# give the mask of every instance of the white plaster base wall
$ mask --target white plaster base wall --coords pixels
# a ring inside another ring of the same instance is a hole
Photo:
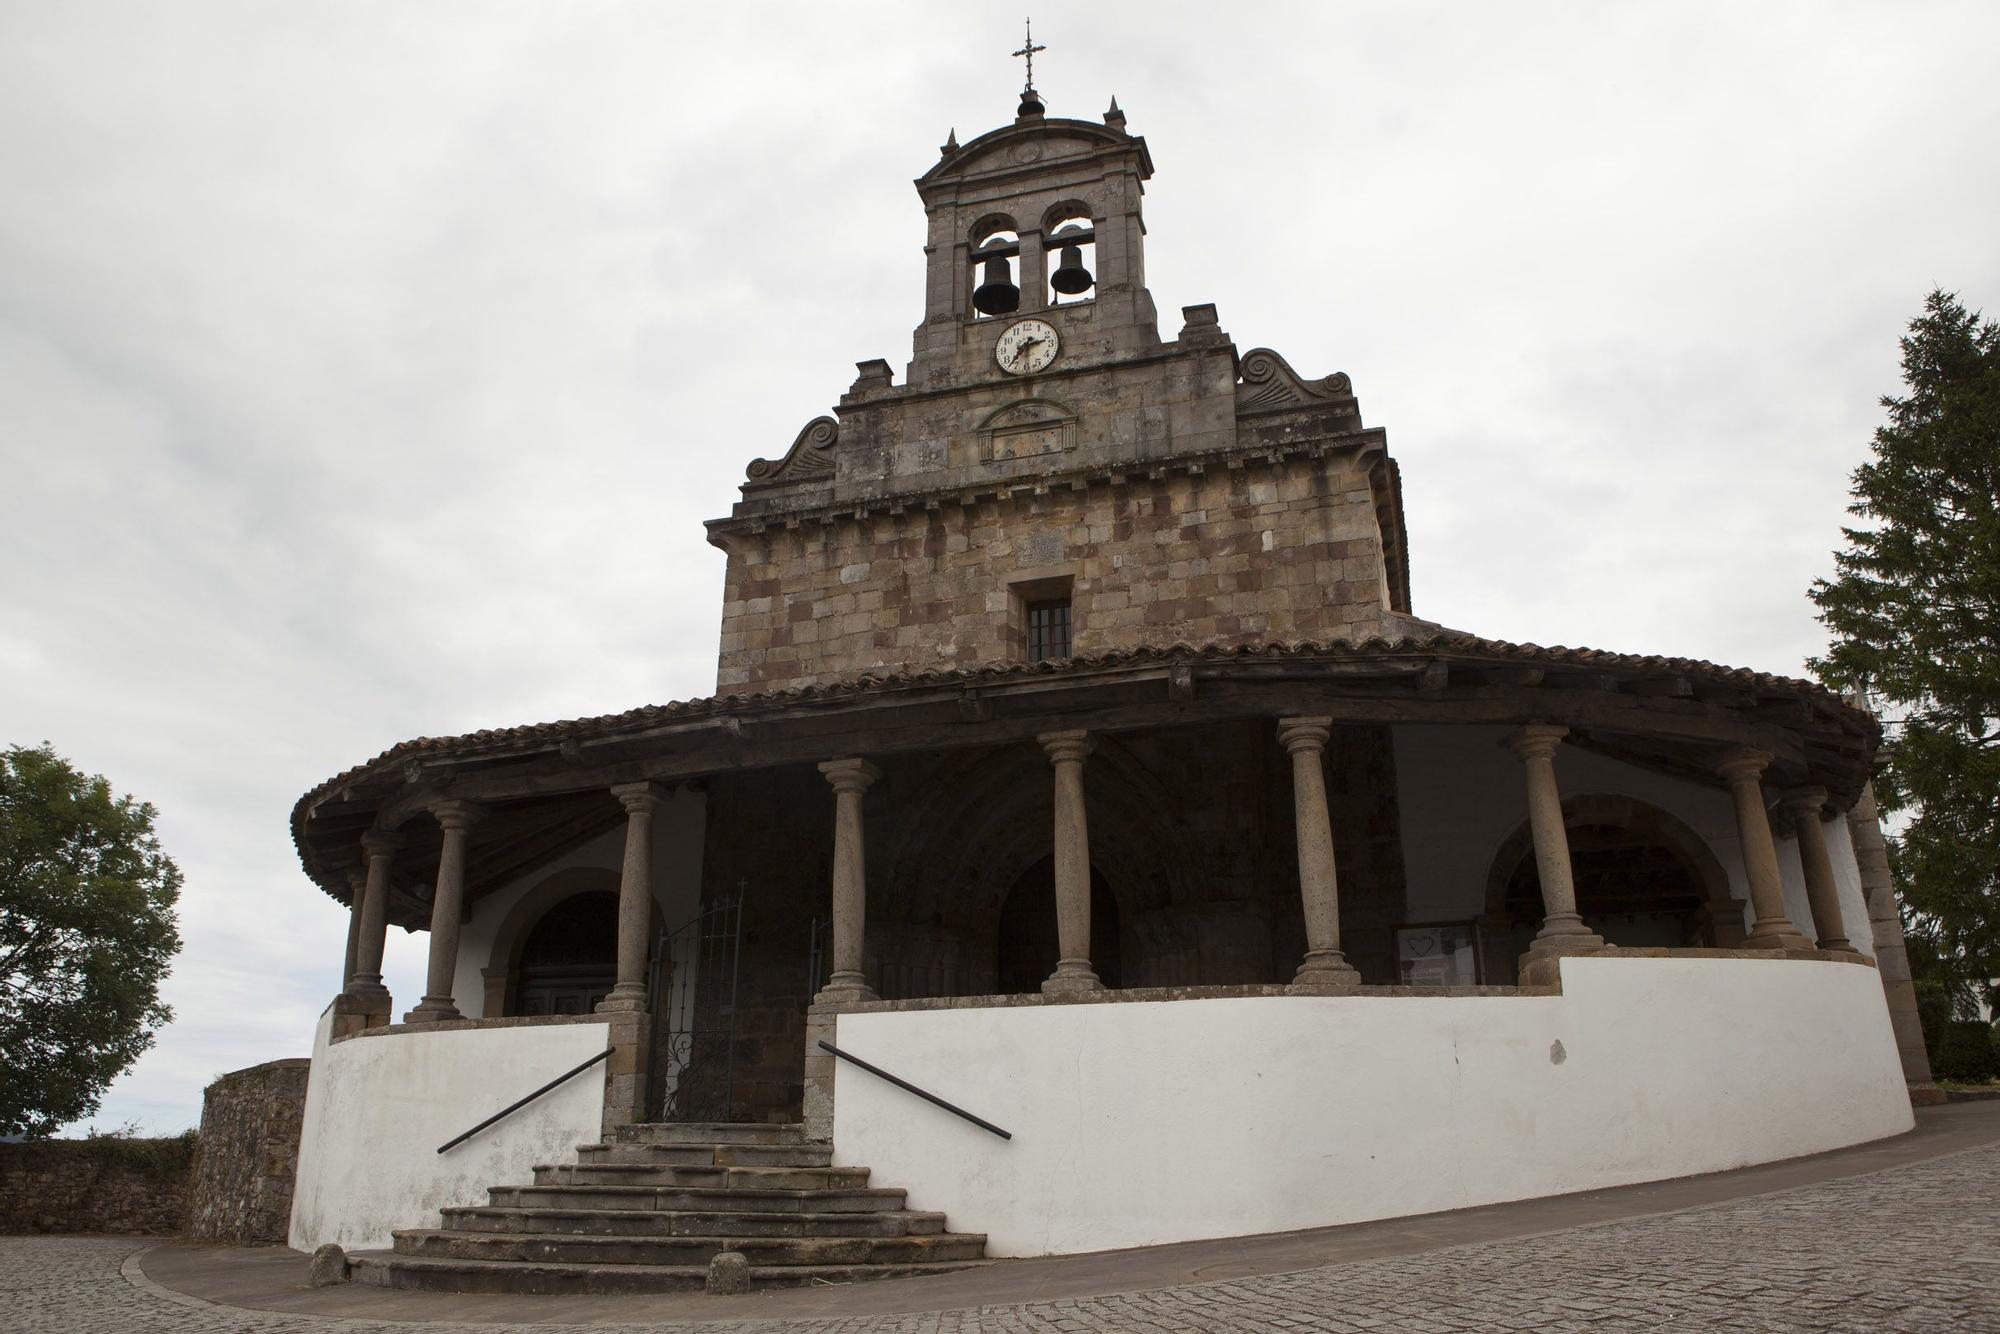
[[[536,1164],[574,1162],[576,1145],[600,1139],[604,1092],[603,1067],[593,1067],[465,1143],[440,1156],[438,1146],[608,1046],[608,1025],[591,1022],[355,1037],[329,1044],[330,1017],[321,1017],[304,1111],[289,1244],[304,1251],[331,1241],[350,1249],[385,1249],[395,1228],[437,1226],[441,1206],[484,1204],[491,1185],[528,1184]]]
[[[954,1230],[986,1232],[994,1256],[1057,1254],[1330,1225],[1669,1178],[1817,1152],[1905,1132],[1914,1124],[1878,977],[1870,966],[1809,960],[1598,958],[1563,961],[1563,995],[1467,997],[1265,997],[862,1013],[839,1016],[835,1044],[1013,1132],[1005,1142],[856,1068],[836,1062],[835,1163],[873,1167],[877,1182],[909,1189],[909,1208],[945,1211]]]

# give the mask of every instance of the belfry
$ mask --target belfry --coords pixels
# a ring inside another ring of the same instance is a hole
[[[1687,659],[1517,644],[1435,624],[1413,612],[1401,474],[1345,374],[1298,371],[1276,350],[1237,347],[1213,304],[1187,304],[1165,337],[1144,266],[1151,153],[1115,101],[1097,118],[1052,117],[1035,88],[1029,77],[1011,123],[943,149],[915,183],[927,220],[920,317],[905,367],[868,356],[832,410],[748,461],[739,499],[706,532],[727,563],[715,695],[605,716],[405,742],[309,791],[292,816],[306,874],[352,910],[344,982],[317,1035],[292,1243],[358,1245],[356,1277],[397,1286],[506,1289],[638,1290],[700,1285],[715,1254],[742,1252],[760,1284],[914,1274],[985,1260],[1320,1226],[1709,1171],[1890,1136],[1912,1124],[1902,1064],[1922,1054],[1886,880],[1855,855],[1875,829],[1863,795],[1876,723],[1815,684]],[[431,932],[426,993],[400,1017],[380,981],[387,926]]]

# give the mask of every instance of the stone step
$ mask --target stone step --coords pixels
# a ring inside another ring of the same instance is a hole
[[[378,1287],[463,1293],[471,1292],[566,1295],[684,1291],[704,1289],[707,1268],[694,1266],[593,1265],[464,1260],[437,1260],[378,1251],[351,1253],[351,1278]],[[952,1273],[983,1266],[987,1260],[902,1264],[751,1267],[748,1278],[754,1288],[819,1285]]]
[[[866,1187],[869,1175],[867,1167],[702,1166],[657,1164],[642,1162],[597,1162],[574,1165],[538,1165],[533,1169],[535,1186],[562,1186],[641,1185],[735,1189],[854,1189]]]
[[[414,1229],[394,1232],[395,1254],[428,1259],[473,1260],[528,1264],[625,1265],[651,1267],[706,1266],[715,1255],[728,1250],[742,1253],[753,1267],[900,1264],[971,1260],[984,1256],[984,1235],[944,1233],[912,1237],[647,1237],[558,1234],[521,1234]]]
[[[802,1124],[781,1124],[690,1122],[653,1122],[621,1126],[614,1131],[615,1141],[621,1144],[805,1144]]]
[[[691,1212],[802,1213],[848,1213],[900,1211],[906,1208],[906,1191],[891,1188],[811,1189],[629,1185],[538,1185],[490,1187],[488,1203],[491,1207]]]
[[[577,1149],[579,1165],[619,1164],[646,1164],[660,1166],[757,1166],[822,1167],[831,1166],[831,1145],[822,1144],[627,1144],[617,1143],[581,1144]]]
[[[945,1216],[938,1212],[898,1210],[840,1213],[725,1212],[719,1211],[684,1212],[628,1209],[599,1210],[477,1207],[447,1207],[442,1210],[446,1230],[473,1232],[625,1236],[659,1236],[886,1237],[935,1235],[944,1231]]]

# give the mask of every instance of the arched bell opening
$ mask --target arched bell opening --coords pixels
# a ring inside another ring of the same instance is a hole
[[[1015,266],[1021,253],[1019,236],[1012,218],[994,214],[976,225],[971,235],[971,306],[975,319],[989,319],[1010,314],[1021,308],[1021,291],[1016,278]]]
[[[1045,857],[1022,873],[1009,890],[1000,909],[996,945],[996,974],[1000,994],[1033,994],[1055,970],[1060,954],[1053,857]],[[1093,866],[1091,873],[1090,952],[1092,966],[1106,988],[1115,989],[1121,985],[1121,925],[1117,899],[1102,876]]]
[[[1743,941],[1742,904],[1730,896],[1726,873],[1699,835],[1662,809],[1622,796],[1598,795],[1566,799],[1563,812],[1578,911],[1587,926],[1611,945],[1630,948],[1734,947]],[[1489,874],[1486,920],[1488,981],[1510,978],[1520,954],[1526,951],[1543,919],[1544,909],[1531,832],[1525,823],[1502,846]]]
[[[1094,223],[1086,207],[1075,202],[1052,209],[1044,220],[1044,247],[1056,260],[1049,268],[1045,301],[1050,306],[1073,304],[1094,299],[1096,286],[1096,261]]]
[[[515,1014],[523,1015],[589,1014],[615,984],[618,924],[618,895],[607,891],[590,891],[569,896],[548,909],[529,931],[521,946]]]

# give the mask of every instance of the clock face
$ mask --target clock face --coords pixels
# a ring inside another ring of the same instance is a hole
[[[1059,352],[1059,334],[1049,322],[1037,319],[1025,319],[1014,324],[1000,335],[995,348],[995,359],[1000,369],[1010,374],[1023,375],[1040,371],[1052,363]]]

